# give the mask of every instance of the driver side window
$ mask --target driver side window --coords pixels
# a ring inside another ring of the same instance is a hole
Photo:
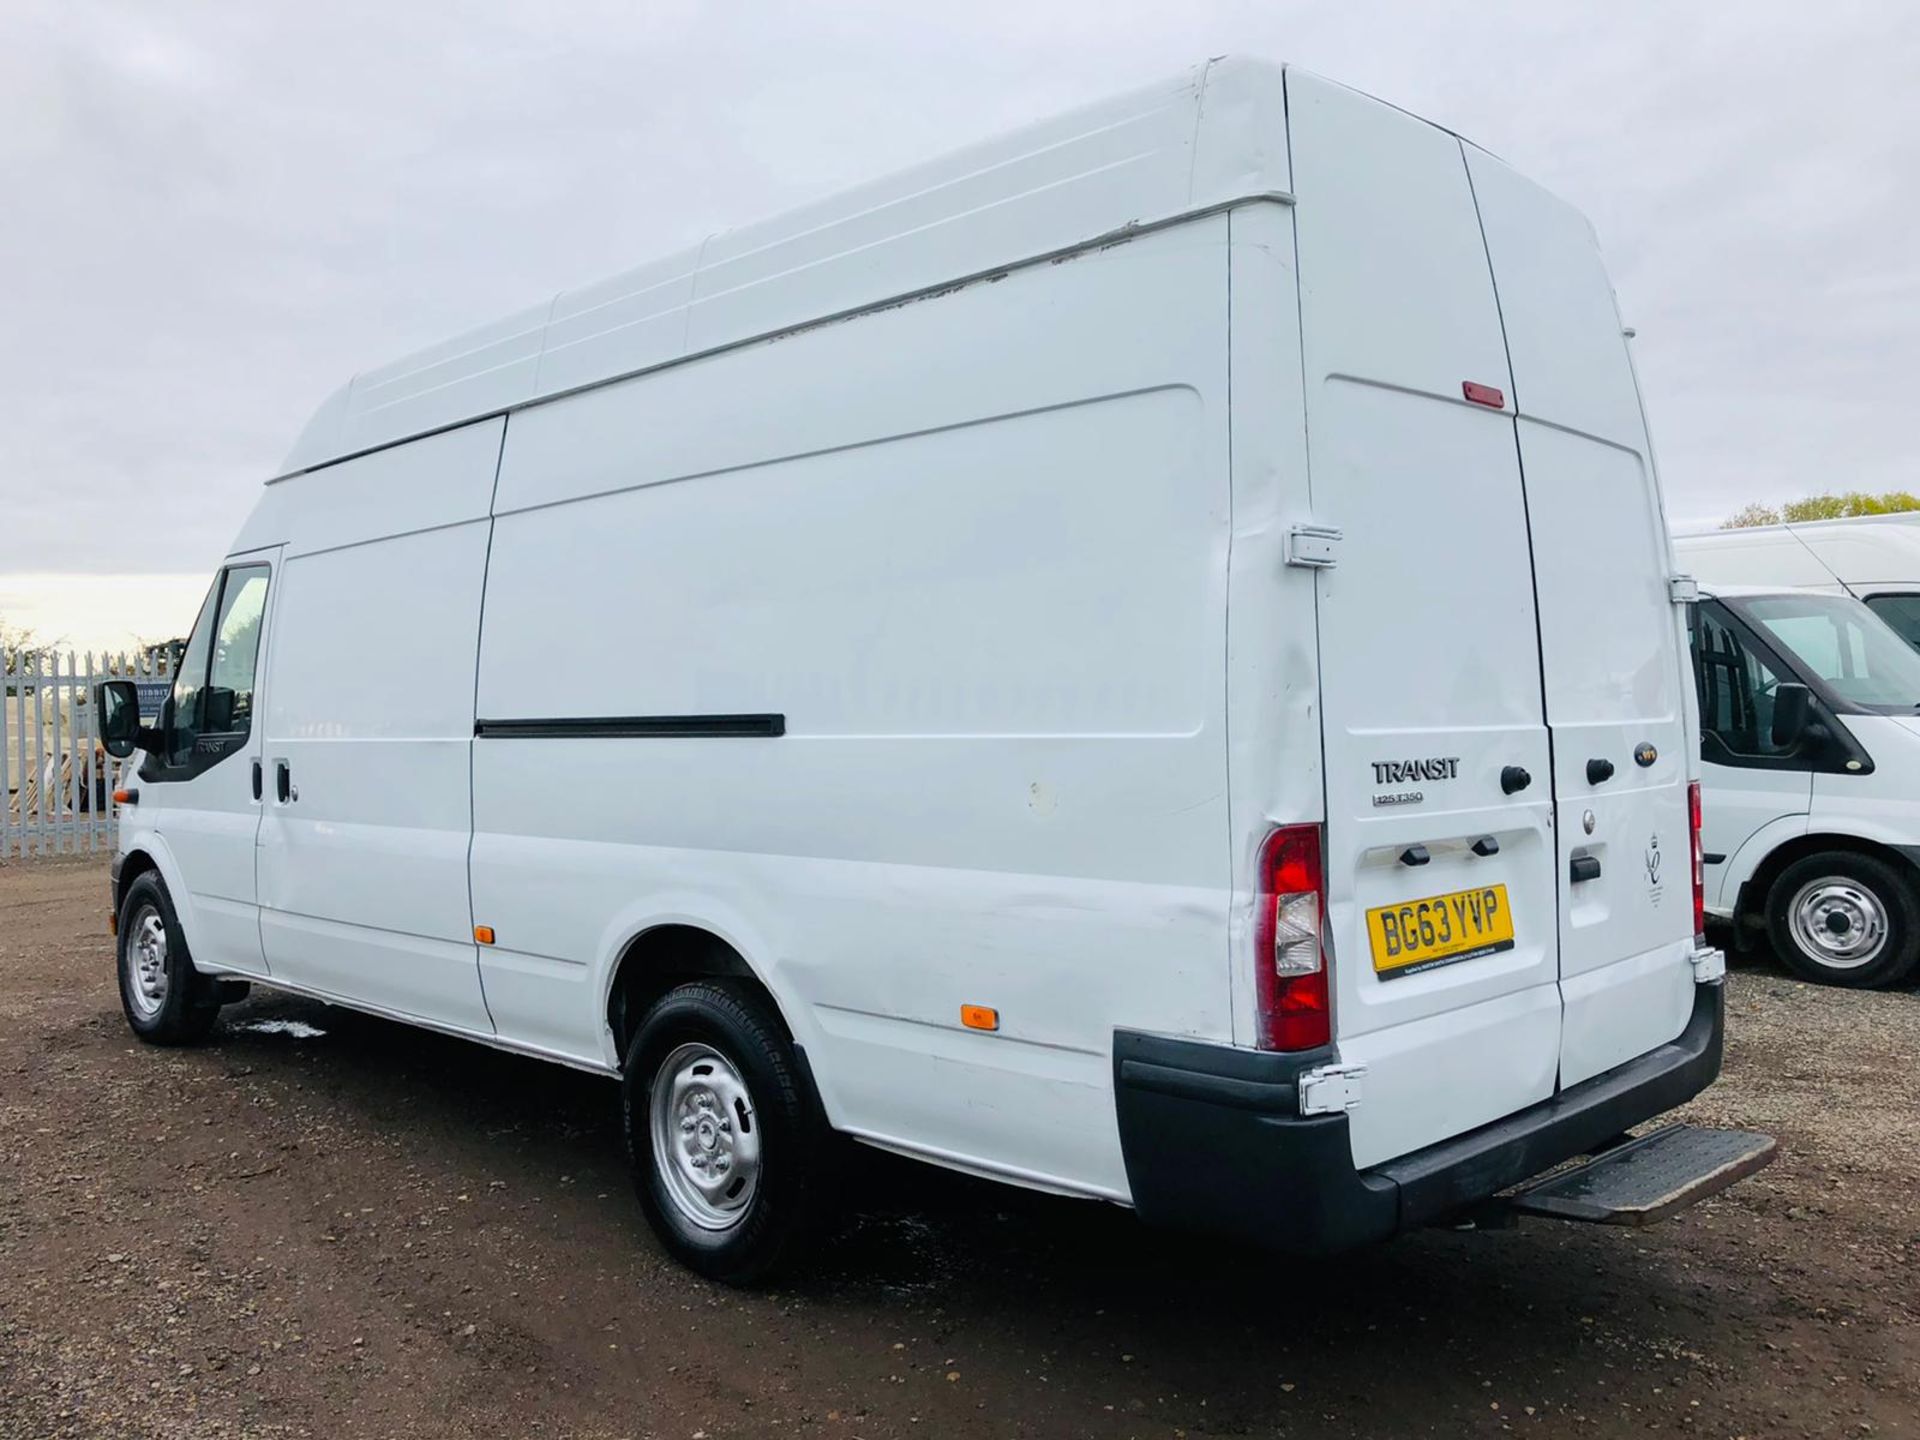
[[[171,700],[166,749],[168,766],[203,768],[238,747],[250,733],[253,690],[269,574],[267,565],[234,566],[219,576],[202,607],[177,671]]]
[[[190,756],[201,729],[200,719],[214,617],[218,604],[222,577],[216,576],[213,586],[203,603],[176,671],[166,728],[166,760],[169,765],[183,765]]]
[[[1713,763],[1737,765],[1747,761],[1776,762],[1790,757],[1795,747],[1776,745],[1772,739],[1774,699],[1782,674],[1764,657],[1753,640],[1720,606],[1708,600],[1695,607],[1692,642],[1701,718],[1702,758]]]

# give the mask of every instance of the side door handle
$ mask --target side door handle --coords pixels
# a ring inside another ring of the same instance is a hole
[[[290,765],[285,759],[275,760],[275,781],[277,802],[284,805],[297,799],[297,791],[292,787]]]
[[[253,757],[251,764],[251,787],[253,800],[257,802],[261,800],[263,795],[263,761],[258,757]]]
[[[1579,883],[1598,879],[1601,873],[1601,862],[1597,856],[1589,855],[1576,855],[1570,861],[1570,878],[1572,882]]]

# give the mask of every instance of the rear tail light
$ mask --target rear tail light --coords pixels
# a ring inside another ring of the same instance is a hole
[[[1267,839],[1260,854],[1255,919],[1256,997],[1259,1045],[1265,1050],[1304,1051],[1331,1043],[1328,976],[1324,943],[1325,888],[1320,826],[1298,825],[1276,829]]]
[[[1688,786],[1693,921],[1696,938],[1705,935],[1704,883],[1704,866],[1702,836],[1702,801],[1701,782],[1693,781]]]

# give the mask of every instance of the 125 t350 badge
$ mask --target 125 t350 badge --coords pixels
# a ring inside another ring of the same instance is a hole
[[[1457,778],[1459,757],[1420,757],[1420,758],[1370,761],[1376,786],[1403,785],[1413,782],[1450,780]],[[1426,796],[1421,790],[1391,790],[1375,793],[1372,803],[1377,807],[1411,805],[1422,803]]]

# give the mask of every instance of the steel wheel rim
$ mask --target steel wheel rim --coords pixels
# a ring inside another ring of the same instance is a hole
[[[142,1019],[152,1019],[158,1016],[166,1002],[169,984],[167,961],[168,945],[166,926],[156,907],[150,904],[143,904],[136,911],[130,923],[124,963],[127,973],[127,993],[130,1005]]]
[[[761,1138],[751,1094],[733,1064],[716,1049],[701,1043],[686,1043],[670,1052],[655,1071],[649,1101],[652,1158],[668,1200],[684,1219],[707,1231],[724,1231],[740,1224],[756,1195],[761,1170]]]
[[[1826,877],[1807,883],[1794,897],[1788,912],[1792,937],[1803,952],[1826,967],[1850,971],[1867,965],[1879,957],[1888,942],[1889,926],[1885,907],[1876,893],[1846,878]]]

